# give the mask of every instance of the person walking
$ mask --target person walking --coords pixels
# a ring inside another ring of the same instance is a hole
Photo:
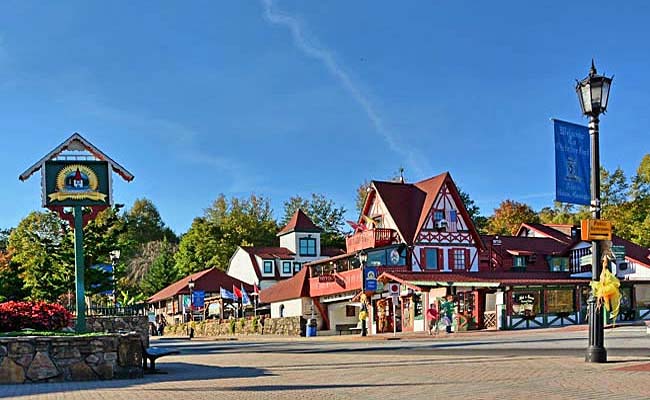
[[[434,334],[437,336],[439,332],[439,312],[437,308],[436,304],[432,303],[427,311],[427,316],[429,320],[429,336]]]

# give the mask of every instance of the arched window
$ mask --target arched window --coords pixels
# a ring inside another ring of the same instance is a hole
[[[284,311],[285,307],[284,304],[281,304],[279,308],[279,317],[282,318],[284,317]]]

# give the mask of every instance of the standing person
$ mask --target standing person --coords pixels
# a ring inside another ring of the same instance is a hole
[[[431,303],[427,311],[427,315],[429,319],[429,335],[432,335],[435,330],[436,337],[439,332],[439,313],[437,305],[435,303]]]
[[[441,316],[442,320],[445,325],[446,329],[446,333],[449,334],[452,332],[452,324],[454,313],[455,304],[453,300],[453,296],[449,295],[441,304]]]
[[[159,336],[163,336],[164,332],[164,329],[167,323],[165,318],[163,314],[160,314],[159,317],[158,330],[158,334]]]

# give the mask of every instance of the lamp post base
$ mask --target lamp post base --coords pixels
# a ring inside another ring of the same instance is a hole
[[[607,363],[607,353],[606,349],[602,347],[597,347],[591,346],[587,348],[585,356],[585,361],[593,363]]]

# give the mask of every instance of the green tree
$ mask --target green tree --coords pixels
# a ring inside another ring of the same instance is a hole
[[[602,166],[600,171],[601,181],[601,203],[602,207],[615,206],[623,204],[627,200],[629,187],[623,170],[619,166],[612,174]]]
[[[23,281],[20,276],[19,265],[12,261],[12,252],[8,251],[0,251],[0,301],[11,300],[18,300],[23,298],[26,294],[23,288]]]
[[[480,215],[480,209],[473,200],[468,193],[459,188],[458,187],[459,194],[464,205],[474,225],[479,232],[484,233],[487,231],[488,218],[484,216]]]
[[[215,267],[223,270],[227,269],[230,258],[238,246],[271,246],[277,244],[276,234],[278,229],[277,224],[273,216],[269,200],[252,194],[247,198],[238,198],[234,197],[229,200],[223,195],[219,196],[205,212],[203,218],[195,218],[188,232],[181,237],[178,251],[175,258],[179,272],[184,275],[211,267]]]
[[[333,200],[327,199],[324,195],[313,193],[310,199],[306,199],[299,196],[295,196],[284,202],[284,214],[281,225],[285,225],[297,210],[301,209],[317,226],[323,230],[321,234],[321,245],[324,247],[334,247],[343,248],[345,245],[345,237],[343,231],[345,224],[344,216],[346,211],[344,207],[336,205]]]
[[[360,184],[356,191],[355,202],[355,207],[358,213],[361,214],[364,205],[370,188],[370,181],[367,180]]]
[[[637,170],[636,175],[632,179],[631,192],[631,196],[633,200],[634,200],[650,196],[650,154],[646,154],[642,159]]]
[[[504,200],[494,212],[493,216],[489,218],[488,227],[487,226],[489,234],[508,235],[514,235],[522,223],[539,223],[539,218],[529,205],[511,200]]]
[[[9,249],[13,254],[12,261],[18,263],[20,273],[28,297],[32,299],[40,299],[54,301],[62,294],[73,288],[74,276],[74,269],[72,248],[73,244],[66,225],[53,213],[32,212],[18,224],[9,237]]]
[[[0,229],[0,252],[3,252],[7,250],[9,238],[11,231],[10,229]]]
[[[181,278],[176,267],[174,257],[178,246],[163,240],[162,241],[150,242],[150,246],[153,246],[157,248],[155,252],[157,255],[151,264],[142,280],[141,287],[143,292],[146,296],[150,296]]]

